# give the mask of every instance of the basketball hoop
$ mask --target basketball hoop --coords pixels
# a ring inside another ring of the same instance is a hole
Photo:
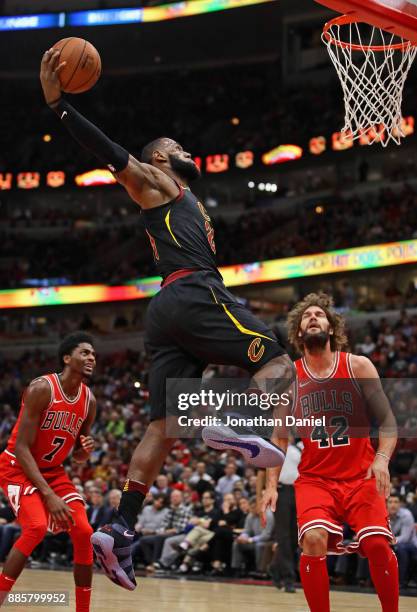
[[[357,139],[365,137],[369,145],[380,141],[384,147],[392,140],[398,144],[405,135],[401,108],[405,82],[417,52],[417,46],[405,39],[387,30],[361,22],[357,12],[336,17],[324,25],[322,39],[328,49],[330,57],[337,71],[343,90],[345,105],[345,125],[342,131],[348,138]]]

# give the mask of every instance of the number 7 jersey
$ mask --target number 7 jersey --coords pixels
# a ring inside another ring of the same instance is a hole
[[[54,373],[43,376],[34,380],[46,379],[51,387],[51,398],[49,404],[40,417],[39,426],[34,442],[30,450],[37,464],[41,471],[53,467],[61,465],[71,452],[82,425],[87,416],[90,398],[90,391],[87,386],[81,383],[76,397],[71,399],[66,396],[62,388],[58,375]],[[15,456],[15,445],[24,405],[25,395],[23,395],[21,407],[18,418],[10,437],[5,451],[8,455]]]
[[[305,359],[300,359],[295,362],[297,372],[296,395],[294,406],[294,416],[298,419],[325,419],[325,424],[298,427],[298,436],[302,438],[304,448],[299,468],[300,476],[347,480],[364,477],[375,456],[369,437],[370,424],[366,404],[359,385],[353,374],[350,353],[334,352],[334,364],[331,374],[325,379],[316,378],[309,369]]]

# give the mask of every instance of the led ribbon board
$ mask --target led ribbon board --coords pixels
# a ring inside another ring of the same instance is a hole
[[[155,7],[93,10],[64,13],[37,14],[0,17],[0,31],[51,28],[70,26],[107,26],[137,23],[146,23],[163,21],[183,17],[200,15],[212,12],[276,2],[276,0],[188,0]]]
[[[51,13],[49,14],[38,14],[0,17],[0,31],[15,30],[40,29],[62,27],[65,25],[65,13]]]
[[[228,266],[219,268],[226,286],[231,287],[319,275],[339,273],[407,264],[417,262],[417,240],[405,241],[340,250],[310,255]],[[133,280],[122,286],[92,285],[70,286],[62,286],[34,289],[0,290],[0,308],[7,309],[25,307],[66,305],[71,304],[108,302],[134,300],[153,297],[159,290],[161,280],[158,276],[143,279]]]

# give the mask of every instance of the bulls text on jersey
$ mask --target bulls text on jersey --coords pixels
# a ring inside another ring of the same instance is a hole
[[[330,411],[345,414],[352,415],[354,402],[352,394],[350,391],[335,389],[330,389],[316,390],[306,393],[300,394],[300,405],[303,418],[307,418],[316,414],[322,414]]]
[[[68,411],[62,411],[48,410],[45,415],[40,427],[41,430],[50,430],[67,432],[75,439],[76,439],[84,419],[79,416],[77,417],[76,413]]]

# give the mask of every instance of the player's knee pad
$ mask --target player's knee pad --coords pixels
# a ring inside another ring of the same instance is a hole
[[[84,506],[79,502],[73,502],[69,504],[73,510],[73,517],[75,524],[70,531],[70,535],[73,545],[74,563],[85,565],[89,565],[93,563],[93,550],[90,540],[93,530],[88,521]]]
[[[371,535],[363,539],[361,543],[361,551],[368,559],[370,563],[377,563],[383,559],[390,558],[394,554],[390,546],[386,537],[377,533],[376,535]]]
[[[42,521],[42,522],[27,523],[22,525],[22,533],[14,545],[16,548],[26,556],[29,556],[39,543],[42,542],[47,532],[47,523]]]

